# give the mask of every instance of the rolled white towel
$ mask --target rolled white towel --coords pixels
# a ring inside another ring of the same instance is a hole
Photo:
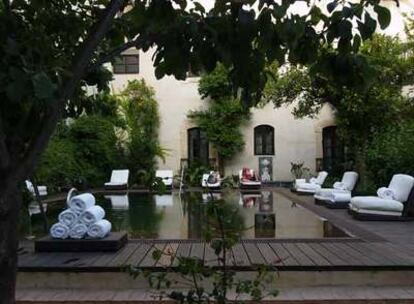
[[[70,238],[76,239],[80,239],[84,237],[87,234],[88,228],[86,225],[80,222],[78,222],[72,227],[71,228],[69,234]]]
[[[64,239],[68,238],[70,229],[68,226],[59,222],[52,225],[52,227],[50,229],[50,234],[53,238]]]
[[[79,214],[83,212],[89,208],[95,205],[95,197],[90,193],[86,193],[78,195],[72,197],[69,201],[69,207],[74,211]]]
[[[66,209],[59,214],[58,218],[60,223],[62,223],[68,226],[68,227],[72,227],[78,220],[78,214],[71,209]]]
[[[97,205],[96,205],[89,208],[80,215],[80,221],[85,224],[89,226],[94,223],[101,220],[105,217],[105,212],[103,208]]]
[[[103,238],[109,234],[111,230],[112,226],[110,222],[107,220],[103,219],[95,223],[90,226],[87,233],[89,237],[94,238]]]
[[[345,184],[341,182],[336,182],[333,184],[333,188],[335,189],[342,190],[347,190],[347,188]]]
[[[309,182],[312,184],[316,184],[317,182],[317,178],[311,177],[313,178],[310,178]]]
[[[383,199],[389,199],[394,200],[396,196],[393,190],[386,187],[382,187],[378,189],[377,192],[378,197],[382,198]]]

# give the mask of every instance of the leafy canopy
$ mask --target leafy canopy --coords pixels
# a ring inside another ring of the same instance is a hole
[[[212,9],[208,12],[197,1],[175,0],[153,0],[133,1],[120,0],[72,1],[4,0],[0,12],[0,64],[5,68],[0,71],[1,126],[0,147],[3,154],[7,153],[1,166],[8,171],[13,171],[10,166],[26,165],[21,159],[35,159],[52,133],[58,118],[67,108],[81,112],[86,85],[96,85],[99,90],[107,89],[106,85],[111,76],[101,65],[132,46],[147,52],[152,46],[155,52],[153,56],[156,76],[172,75],[183,80],[190,65],[195,72],[202,70],[211,72],[220,61],[230,72],[230,80],[234,92],[241,90],[243,103],[250,106],[259,100],[267,79],[266,66],[276,61],[281,64],[288,60],[291,64],[312,65],[312,70],[326,75],[337,83],[364,86],[371,76],[364,56],[356,54],[362,41],[372,35],[378,23],[382,29],[389,24],[389,11],[381,7],[378,0],[363,0],[356,3],[334,0],[329,1],[327,14],[311,2],[298,0],[276,1],[253,0],[237,1],[225,0],[216,1]],[[303,15],[287,12],[297,1],[309,4],[309,12]],[[356,20],[358,25],[354,33],[351,20]],[[328,50],[324,47],[327,43],[336,46]]]
[[[348,158],[354,160],[361,177],[363,187],[367,185],[368,169],[367,165],[374,163],[371,156],[370,162],[366,162],[367,152],[373,141],[378,142],[377,136],[392,126],[396,126],[412,115],[414,107],[409,98],[403,94],[403,87],[407,84],[412,83],[412,72],[414,65],[414,56],[407,46],[412,42],[404,43],[397,38],[380,35],[376,35],[371,39],[366,41],[361,48],[361,55],[365,57],[375,71],[375,75],[369,88],[363,91],[350,87],[342,86],[330,81],[321,74],[311,76],[311,71],[306,68],[293,67],[283,74],[279,75],[276,81],[268,83],[265,95],[267,101],[273,101],[276,107],[285,104],[294,104],[294,114],[299,117],[317,115],[324,104],[331,104],[335,110],[336,125],[347,150]],[[373,166],[374,177],[384,176]],[[379,163],[383,162],[382,157],[378,158]],[[391,155],[388,150],[386,155]],[[393,145],[393,149],[398,147]]]

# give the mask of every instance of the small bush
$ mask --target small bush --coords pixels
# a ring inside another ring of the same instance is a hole
[[[50,142],[48,147],[42,157],[39,169],[37,171],[37,176],[40,181],[48,186],[49,190],[53,192],[62,189],[70,188],[73,185],[80,184],[77,180],[81,178],[82,170],[81,162],[75,158],[76,144],[65,138],[60,138],[55,136]]]
[[[62,124],[54,135],[41,159],[40,165],[36,173],[39,182],[48,186],[52,192],[57,191],[65,190],[73,186],[81,189],[102,186],[109,178],[112,170],[116,168],[124,168],[123,156],[116,136],[113,122],[111,119],[96,115],[91,116],[82,116],[74,120],[67,126]]]
[[[367,152],[367,166],[371,176],[377,186],[387,186],[392,176],[397,173],[403,173],[411,175],[414,175],[414,120],[410,120],[402,123],[402,125],[390,127],[384,132],[376,134]]]

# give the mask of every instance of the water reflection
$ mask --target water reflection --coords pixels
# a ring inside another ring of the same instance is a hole
[[[208,213],[211,200],[219,200],[223,206],[223,212],[231,214],[227,229],[243,229],[242,237],[247,238],[318,238],[347,236],[345,233],[301,206],[293,204],[289,199],[276,192],[270,191],[263,191],[256,193],[242,194],[237,191],[228,191],[221,193],[208,194],[200,192],[188,192],[181,196],[175,193],[167,195],[132,194],[97,196],[97,203],[103,207],[107,214],[106,218],[112,222],[114,231],[127,231],[130,238],[179,239],[201,239],[206,228],[215,231],[218,223],[213,221]],[[25,211],[31,216],[22,221],[21,232],[22,238],[31,235],[42,236],[42,217],[36,214],[35,205]],[[56,223],[58,214],[66,207],[64,201],[47,205],[47,216],[50,224]]]

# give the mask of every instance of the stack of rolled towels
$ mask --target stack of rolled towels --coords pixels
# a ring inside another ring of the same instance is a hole
[[[108,220],[104,219],[105,215],[104,209],[96,204],[95,197],[90,193],[86,193],[74,196],[68,201],[68,208],[60,213],[58,217],[59,221],[52,226],[50,230],[50,234],[53,238],[64,239],[70,238],[75,239],[81,239],[87,236],[96,239],[103,238],[110,233],[112,226]]]
[[[391,189],[386,187],[382,187],[378,189],[377,192],[378,197],[382,198],[383,199],[395,200],[396,198],[395,192]]]

